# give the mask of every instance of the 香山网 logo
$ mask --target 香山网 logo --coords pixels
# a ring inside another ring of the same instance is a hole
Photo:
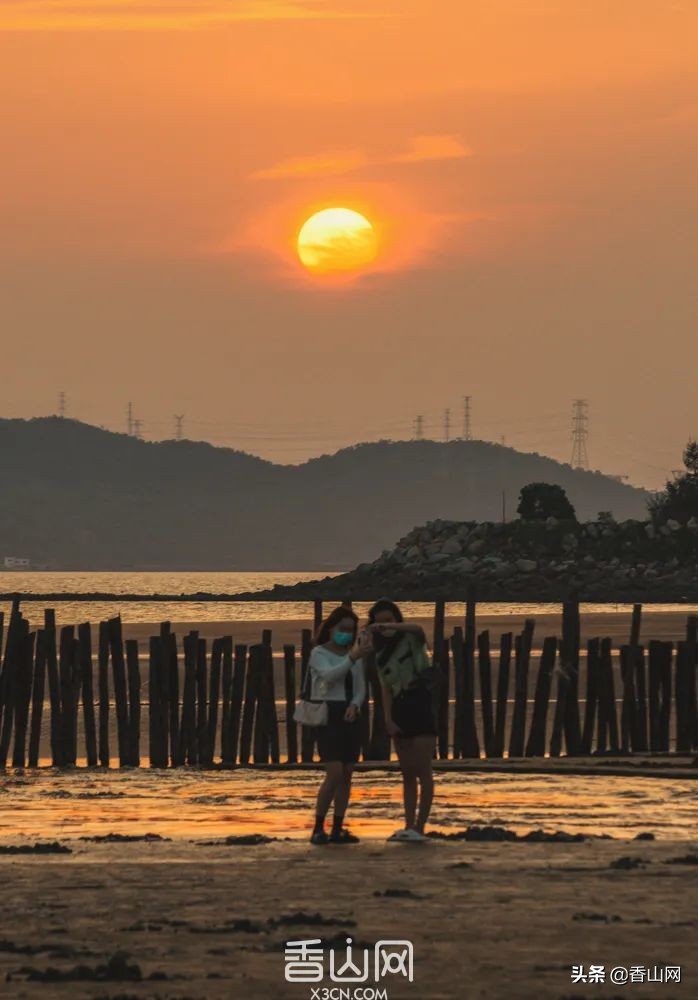
[[[304,983],[321,983],[327,974],[332,982],[351,984],[365,983],[370,981],[379,982],[389,977],[401,977],[409,982],[413,982],[413,946],[410,941],[390,939],[378,940],[372,948],[354,948],[350,937],[346,939],[346,949],[324,948],[320,938],[285,942],[285,977],[287,982]],[[325,962],[327,951],[329,960]]]

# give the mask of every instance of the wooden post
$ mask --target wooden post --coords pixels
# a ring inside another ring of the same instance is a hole
[[[128,761],[130,766],[140,767],[140,741],[141,707],[140,701],[141,695],[141,682],[139,656],[139,645],[136,639],[126,640],[126,660],[127,666],[129,710],[128,719]]]
[[[46,634],[44,629],[39,629],[37,633],[36,656],[32,694],[32,709],[29,746],[29,757],[28,761],[29,767],[37,767],[39,762],[42,716],[45,691],[46,657]]]
[[[522,633],[517,638],[515,644],[515,682],[514,703],[509,751],[509,757],[522,757],[524,753],[527,707],[528,693],[528,679],[532,642],[535,623],[533,619],[526,619]]]
[[[184,762],[180,757],[181,742],[180,738],[179,665],[177,641],[175,634],[169,631],[164,635],[161,629],[161,637],[164,649],[163,653],[168,673],[169,717],[169,734],[170,748],[169,757],[173,767],[181,766]]]
[[[500,648],[497,684],[497,697],[495,719],[495,756],[502,758],[504,751],[509,689],[511,654],[513,643],[513,633],[503,633],[500,638]]]
[[[99,717],[99,749],[98,753],[100,766],[108,768],[110,765],[109,728],[109,685],[108,681],[109,647],[108,622],[102,621],[99,626],[98,659]]]
[[[302,629],[301,650],[301,690],[304,691],[307,671],[312,645],[312,638],[310,630]],[[315,734],[313,728],[307,726],[303,726],[301,732],[301,758],[302,762],[312,762],[314,754],[315,742]]]
[[[599,666],[600,638],[588,639],[587,648],[587,658],[586,691],[584,721],[582,736],[581,752],[586,755],[591,753],[592,749],[597,707],[599,700]]]
[[[481,706],[483,722],[483,732],[486,757],[492,757],[496,755],[495,747],[492,696],[491,658],[490,649],[490,638],[489,631],[485,630],[478,636],[478,653],[479,665]]]
[[[265,664],[263,644],[257,644],[250,647],[250,658],[252,670],[252,687],[255,698],[254,726],[253,731],[253,763],[269,763],[269,736],[265,686]]]
[[[229,766],[235,763],[235,752],[230,740],[231,728],[231,706],[233,671],[233,640],[231,636],[222,638],[222,707],[221,730],[221,761],[223,765]]]
[[[206,766],[212,766],[214,758],[218,720],[218,705],[220,693],[223,647],[223,640],[219,638],[213,641],[211,656],[211,668],[208,723],[208,728],[206,746]]]
[[[566,692],[564,700],[564,728],[567,756],[579,754],[581,747],[581,728],[578,697],[579,662],[580,640],[580,620],[579,603],[576,598],[565,602],[563,609],[563,629],[561,649],[561,665],[567,675]]]
[[[240,644],[234,646],[234,658],[230,718],[230,730],[229,737],[232,762],[236,763],[238,759],[241,727],[242,707],[243,703],[248,651],[246,645]]]
[[[695,658],[692,654],[694,644],[692,640],[680,641],[677,645],[675,684],[676,728],[676,752],[686,752],[690,750],[690,741],[688,698],[688,675],[689,669],[693,669],[693,663]]]
[[[447,639],[441,638],[441,653],[438,659],[439,665],[440,680],[438,690],[432,694],[437,703],[433,706],[436,710],[438,755],[440,759],[448,759],[449,753],[449,735],[450,729],[449,722],[450,690],[450,654],[449,643]]]
[[[629,644],[632,646],[638,646],[640,643],[640,638],[642,615],[642,604],[633,604],[632,618],[631,622],[630,639]]]
[[[549,701],[557,650],[557,639],[553,637],[546,637],[543,642],[543,646],[536,683],[533,712],[529,736],[525,751],[526,757],[544,756],[546,744]]]
[[[0,728],[0,768],[4,768],[7,762],[17,704],[20,665],[20,649],[23,630],[23,619],[19,611],[19,602],[13,604],[3,662],[2,677],[2,699],[3,707],[2,724]]]
[[[287,643],[284,647],[284,677],[285,687],[287,759],[289,763],[296,763],[298,759],[297,724],[293,718],[295,710],[296,698],[296,663],[295,646]]]
[[[28,624],[25,620],[23,624],[23,634],[20,640],[19,647],[15,713],[15,736],[12,765],[16,768],[24,768],[26,759],[26,751],[27,733],[33,676],[35,633],[28,633]]]
[[[672,642],[662,642],[662,655],[660,665],[660,689],[661,693],[660,700],[658,729],[659,741],[659,750],[668,751],[670,747],[670,732],[672,689],[672,671],[674,646]]]
[[[615,697],[615,686],[613,672],[612,640],[607,637],[601,640],[599,658],[599,696],[597,742],[597,752],[602,753],[609,749],[614,752],[619,750],[617,715]]]
[[[457,669],[461,671],[463,682],[462,715],[460,726],[460,732],[462,739],[462,757],[479,758],[480,750],[475,719],[474,694],[474,661],[472,648],[468,648],[464,640],[464,633],[460,627],[455,627],[451,642],[454,662],[458,664]]]
[[[271,763],[279,763],[280,757],[278,722],[276,711],[276,704],[273,653],[271,644],[266,644],[265,649],[265,687],[268,718],[267,722],[268,728]]]
[[[323,604],[322,600],[315,599],[313,603],[313,635],[317,634],[323,620]]]
[[[255,718],[255,711],[258,689],[257,657],[253,651],[256,647],[252,646],[248,651],[244,701],[243,705],[240,740],[240,765],[249,765],[252,748],[252,741]]]
[[[163,760],[163,736],[161,724],[162,719],[160,710],[162,673],[160,667],[162,659],[162,639],[158,636],[150,636],[149,642],[148,696],[149,700],[148,716],[149,724],[149,758],[151,768],[161,768],[167,765]]]
[[[14,713],[15,679],[17,668],[17,658],[18,632],[22,619],[19,607],[19,599],[13,599],[7,638],[0,673],[0,757],[5,754],[1,764],[5,766],[11,735]]]
[[[87,766],[94,767],[98,764],[97,749],[97,742],[94,703],[91,627],[90,622],[79,624],[78,631],[79,653],[80,662],[84,725],[85,737]]]
[[[262,632],[262,644],[270,646],[272,645],[272,629],[265,628]]]
[[[109,643],[112,665],[115,705],[117,721],[117,733],[119,762],[122,767],[128,764],[128,715],[126,677],[121,617],[117,616],[109,620],[108,625]]]
[[[660,712],[662,643],[657,640],[650,640],[648,646],[648,699],[649,721],[649,746],[652,753],[660,750]]]
[[[192,631],[183,638],[185,664],[180,733],[180,746],[178,754],[178,764],[188,763],[192,764],[197,762],[195,733],[196,727],[196,679],[198,648],[198,631]]]
[[[209,686],[207,652],[207,640],[199,637],[197,651],[196,683],[197,693],[196,735],[197,743],[197,759],[199,764],[205,763],[206,755],[208,709],[207,703]]]
[[[75,765],[76,761],[75,744],[75,727],[76,718],[74,712],[75,693],[74,676],[74,626],[67,625],[61,628],[59,647],[59,668],[61,711],[61,727],[62,765]]]
[[[623,686],[623,696],[621,720],[622,748],[626,752],[637,750],[639,742],[639,724],[637,706],[635,680],[635,664],[636,648],[625,645],[620,648],[621,675]]]

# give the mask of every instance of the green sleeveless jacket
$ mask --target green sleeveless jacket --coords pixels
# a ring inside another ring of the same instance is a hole
[[[388,661],[382,667],[376,660],[376,666],[379,677],[383,685],[390,688],[394,696],[420,683],[421,675],[430,670],[431,665],[424,642],[411,633],[405,633],[396,647]]]

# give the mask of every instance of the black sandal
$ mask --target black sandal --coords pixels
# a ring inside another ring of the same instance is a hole
[[[360,842],[360,838],[353,834],[346,828],[342,828],[338,833],[332,833],[329,838],[329,843],[344,844],[356,843]]]

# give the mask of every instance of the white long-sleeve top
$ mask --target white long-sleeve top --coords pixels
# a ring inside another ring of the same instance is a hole
[[[346,697],[345,681],[348,672],[351,672],[353,689],[352,702],[359,708],[365,700],[366,690],[363,659],[353,661],[348,654],[336,653],[321,645],[313,648],[309,661],[309,669],[311,673],[311,699],[327,701],[344,701]]]

